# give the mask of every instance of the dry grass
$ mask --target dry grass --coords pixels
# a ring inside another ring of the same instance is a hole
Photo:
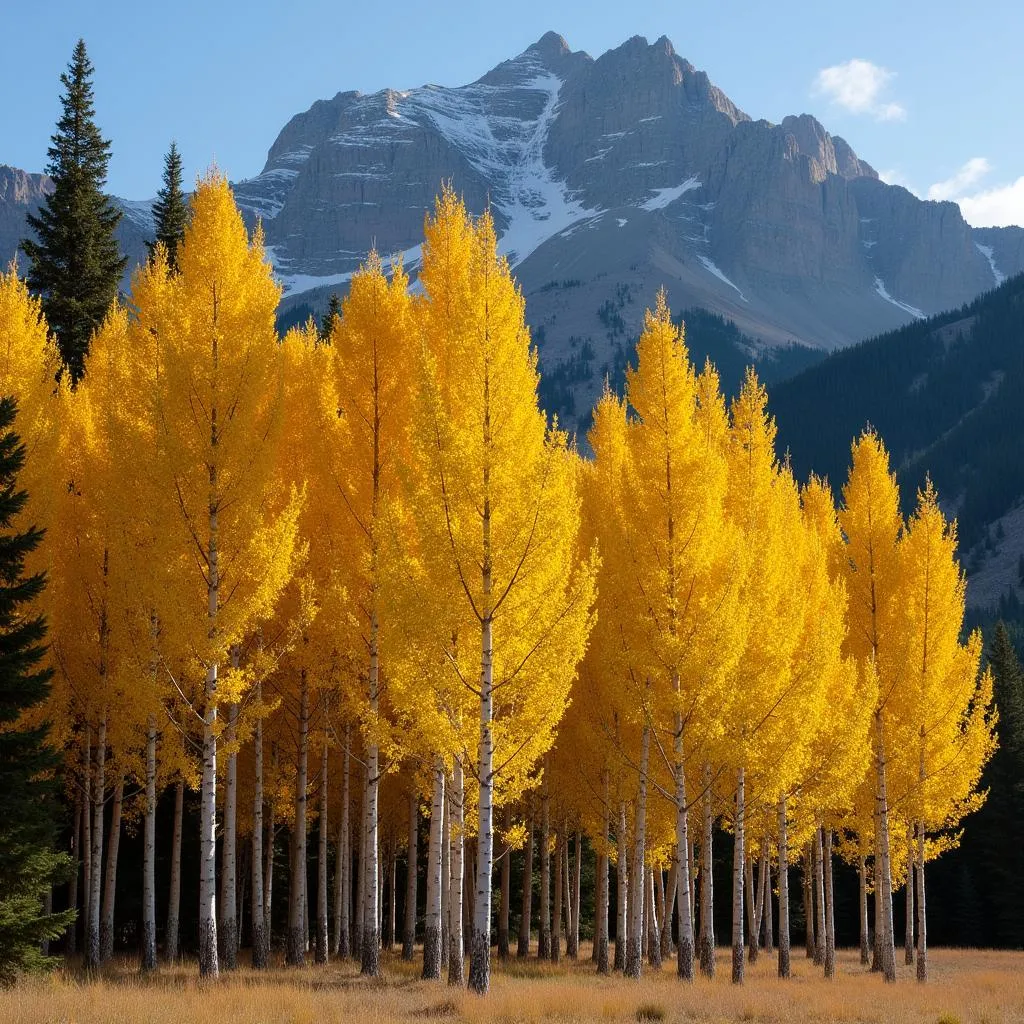
[[[687,986],[676,981],[673,964],[656,974],[646,968],[642,982],[596,977],[588,959],[555,967],[530,961],[495,966],[490,996],[481,998],[418,979],[419,966],[386,957],[384,979],[375,983],[359,978],[357,965],[348,963],[296,970],[277,968],[260,975],[245,968],[213,984],[200,984],[192,964],[163,970],[142,980],[129,962],[113,964],[101,979],[87,980],[70,972],[0,993],[0,1024],[370,1024],[399,1021],[499,1022],[503,1024],[524,1021],[576,1022],[607,1021],[723,1022],[746,1021],[770,1024],[805,1022],[859,1022],[863,1024],[1007,1024],[1024,1021],[1024,954],[1010,952],[935,950],[931,956],[932,981],[924,987],[913,981],[912,968],[901,968],[900,984],[890,987],[860,967],[854,952],[840,952],[838,979],[828,984],[802,954],[794,957],[794,979],[784,984],[774,976],[774,959],[762,956],[742,987],[730,985],[725,952],[720,951],[718,978]]]

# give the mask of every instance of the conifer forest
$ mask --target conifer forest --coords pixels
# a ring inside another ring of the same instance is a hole
[[[523,298],[490,211],[472,212],[458,189],[438,180],[414,280],[399,257],[372,251],[322,318],[279,329],[281,290],[259,225],[247,227],[226,177],[214,165],[192,186],[175,145],[167,153],[148,256],[128,277],[113,235],[120,213],[103,193],[110,146],[93,122],[92,66],[81,42],[67,71],[50,157],[54,188],[0,285],[0,1004],[13,1020],[205,1020],[491,1019],[1024,1020],[1021,983],[992,981],[993,1016],[971,1016],[969,977],[1024,967],[1010,951],[1024,943],[1024,679],[1009,630],[969,628],[956,518],[929,478],[910,496],[881,433],[868,425],[826,456],[843,474],[797,476],[803,460],[777,442],[771,395],[753,367],[730,394],[712,361],[695,360],[663,290],[647,310],[620,387],[607,380],[585,437],[567,431],[539,396],[541,372]],[[978,967],[962,967],[956,947],[1002,947]],[[959,988],[967,1006],[942,1016]]]

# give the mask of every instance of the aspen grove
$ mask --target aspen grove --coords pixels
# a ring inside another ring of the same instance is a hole
[[[680,980],[717,972],[714,899],[731,904],[730,979],[742,984],[747,962],[777,949],[779,978],[791,976],[791,920],[806,921],[807,951],[827,978],[835,974],[835,864],[856,868],[861,959],[895,981],[894,891],[907,889],[907,955],[927,979],[927,864],[959,842],[961,822],[985,800],[978,780],[995,747],[996,709],[979,633],[963,638],[965,587],[955,532],[929,483],[906,519],[883,440],[869,428],[852,443],[849,476],[837,494],[825,479],[798,481],[777,448],[767,392],[752,370],[728,403],[713,364],[695,367],[663,293],[647,316],[622,395],[607,387],[595,410],[585,456],[538,404],[538,364],[519,291],[487,213],[475,218],[448,187],[427,219],[416,288],[399,262],[372,253],[325,324],[275,331],[279,290],[258,229],[248,234],[226,179],[214,171],[199,181],[175,252],[159,242],[95,334],[74,387],[36,301],[14,267],[0,277],[0,393],[15,397],[29,502],[18,519],[47,531],[27,566],[48,576],[35,610],[49,621],[53,688],[43,709],[62,757],[71,851],[82,870],[54,896],[78,911],[86,966],[97,969],[114,949],[119,839],[128,828],[142,832],[141,970],[195,949],[203,977],[234,969],[245,945],[257,970],[281,947],[288,965],[352,956],[369,977],[382,973],[381,952],[397,944],[425,977],[487,993],[493,956],[579,957],[581,934],[593,937],[594,971],[638,977],[674,954]],[[731,892],[714,891],[714,844],[731,843]],[[274,900],[287,902],[286,929],[275,934]],[[160,803],[174,808],[171,828],[157,832]],[[198,887],[185,887],[183,860],[198,865]],[[198,833],[185,805],[198,797]]]

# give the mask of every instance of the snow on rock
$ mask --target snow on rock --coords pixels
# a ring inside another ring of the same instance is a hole
[[[638,205],[643,209],[649,211],[661,209],[676,201],[683,195],[690,191],[700,188],[702,182],[694,175],[678,186],[653,190],[654,195]]]
[[[991,269],[996,287],[1000,285],[1006,280],[1006,275],[997,268],[994,257],[993,247],[975,243],[976,248],[986,259]]]
[[[918,308],[898,300],[890,295],[880,277],[875,277],[874,281],[876,293],[886,301],[899,308],[913,317],[920,320],[927,319],[927,314]]]
[[[736,291],[744,302],[748,301],[739,288],[724,273],[714,262],[707,257],[699,254],[697,258],[705,268],[714,276]]]
[[[153,207],[155,200],[151,199],[138,201],[119,199],[118,204],[124,212],[125,216],[145,232],[154,231]]]
[[[275,247],[267,246],[266,252],[274,267],[274,277],[282,286],[284,295],[292,295],[318,288],[349,283],[356,272],[350,271],[328,275],[315,275],[299,273],[289,273],[287,269],[287,261],[280,256]],[[419,244],[393,256],[383,259],[384,270],[389,271],[400,262],[407,272],[418,266],[422,255],[422,245]]]

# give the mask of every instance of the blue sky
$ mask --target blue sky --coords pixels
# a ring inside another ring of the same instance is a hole
[[[340,90],[463,84],[521,50],[551,28],[594,56],[638,33],[652,41],[663,34],[750,115],[777,121],[789,113],[811,112],[886,176],[927,197],[957,199],[972,223],[1024,223],[1024,142],[1016,109],[1024,92],[1024,3],[992,0],[976,7],[940,0],[862,0],[858,3],[728,2],[537,0],[489,4],[444,0],[355,4],[337,0],[293,0],[292,4],[230,0],[183,1],[171,7],[109,0],[51,0],[42,16],[34,4],[13,4],[3,15],[0,44],[0,162],[40,171],[58,109],[59,77],[80,34],[96,66],[97,120],[114,145],[109,184],[111,191],[131,199],[149,198],[157,188],[163,152],[173,137],[183,152],[190,178],[215,159],[233,180],[258,174],[274,137],[291,115]]]

